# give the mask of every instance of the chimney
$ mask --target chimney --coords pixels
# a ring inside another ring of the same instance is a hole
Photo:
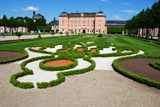
[[[34,17],[36,13],[34,12],[36,11],[33,11],[33,15]]]

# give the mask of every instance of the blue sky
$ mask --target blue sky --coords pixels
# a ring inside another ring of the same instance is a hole
[[[16,17],[23,16],[21,17],[29,16],[27,17],[32,17],[33,13],[33,10],[35,10],[37,15],[38,13],[43,14],[47,21],[48,22],[52,21],[55,16],[57,20],[61,12],[62,12],[65,8],[68,13],[79,11],[77,12],[98,12],[100,9],[101,8],[106,16],[106,20],[127,20],[131,18],[138,13],[143,9],[147,9],[145,8],[150,7],[154,4],[152,3],[158,2],[158,0],[1,0],[0,7],[0,17],[1,19],[4,14],[8,17],[6,18],[10,18],[11,16]]]

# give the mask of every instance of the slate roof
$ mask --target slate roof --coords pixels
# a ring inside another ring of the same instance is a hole
[[[59,20],[55,20],[55,17],[54,20],[48,23],[49,26],[55,26],[53,25],[58,26],[59,26]]]
[[[125,26],[125,25],[127,21],[117,20],[107,20],[106,22],[106,26]]]
[[[100,8],[100,11],[96,13],[97,12],[79,12],[71,13],[67,13],[65,9],[59,16],[60,17],[82,17],[80,16],[86,17],[90,17],[101,16],[105,16],[102,10]]]
[[[39,14],[33,16],[32,19],[36,20],[37,19],[41,19],[41,18],[45,19],[44,16],[39,13]]]

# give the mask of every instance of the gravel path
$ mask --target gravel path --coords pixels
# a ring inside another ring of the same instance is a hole
[[[0,65],[0,68],[4,69],[0,69],[0,90],[1,88],[0,95],[0,107],[54,107],[108,107],[160,107],[160,90],[135,82],[121,75],[116,72],[111,70],[99,71],[93,71],[83,74],[74,76],[66,77],[66,81],[58,86],[45,89],[28,89],[26,90],[15,87],[10,84],[9,81],[10,76],[18,71],[21,71],[19,65],[12,63],[10,64]]]
[[[5,38],[0,38],[0,41],[4,41],[13,40],[18,40],[18,37],[16,36],[5,36]],[[19,38],[22,39],[33,39],[38,38],[38,34],[36,35],[23,35]],[[52,35],[50,34],[42,34],[41,36],[42,38],[47,37],[52,37]],[[59,35],[61,34],[56,34],[54,35],[53,36],[53,37],[64,36],[67,34]]]

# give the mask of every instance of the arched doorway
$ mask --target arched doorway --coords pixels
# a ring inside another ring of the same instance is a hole
[[[86,32],[85,28],[83,31],[84,35]]]

